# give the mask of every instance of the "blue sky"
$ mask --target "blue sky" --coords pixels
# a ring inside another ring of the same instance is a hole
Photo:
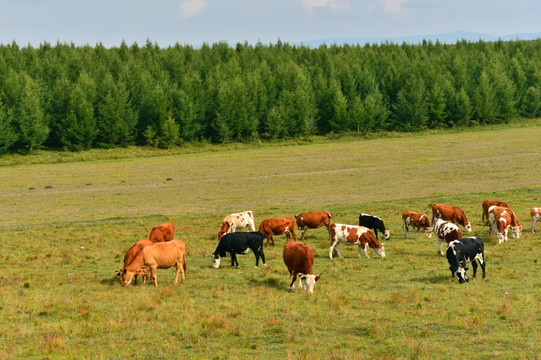
[[[260,40],[263,44],[274,43],[279,39],[291,43],[326,38],[349,37],[397,37],[466,31],[500,36],[523,33],[541,33],[541,0],[515,0],[511,2],[503,0],[168,0],[96,0],[88,1],[66,0],[0,0],[0,43],[5,44],[15,41],[21,46],[31,45],[36,46],[45,41],[54,44],[58,42],[80,45],[101,43],[106,46],[118,46],[122,40],[129,44],[135,43],[144,44],[148,39],[164,47],[177,43],[199,45],[205,42],[210,44],[221,41],[232,43],[243,42],[255,43]]]

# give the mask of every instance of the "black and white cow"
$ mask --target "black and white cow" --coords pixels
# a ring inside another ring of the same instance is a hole
[[[486,274],[485,271],[486,263],[484,259],[484,245],[482,240],[477,237],[469,237],[452,241],[449,245],[446,253],[449,264],[449,268],[452,274],[452,277],[456,277],[460,283],[468,282],[469,280],[466,274],[467,266],[466,268],[466,263],[471,263],[473,267],[473,278],[476,278],[477,266],[476,259],[481,266],[484,279]]]
[[[224,235],[220,240],[215,252],[211,255],[213,262],[213,268],[219,268],[222,257],[223,259],[228,252],[231,257],[231,266],[240,267],[235,254],[246,254],[251,251],[254,253],[256,259],[256,263],[255,267],[257,268],[259,264],[259,258],[261,257],[264,266],[266,266],[264,253],[263,250],[263,240],[267,237],[259,232],[241,232],[237,233],[229,233]]]
[[[378,235],[378,230],[384,234],[385,240],[389,240],[390,236],[390,230],[385,228],[384,223],[382,219],[376,216],[368,214],[360,214],[359,219],[359,226],[363,226],[373,230],[377,239],[379,240]]]

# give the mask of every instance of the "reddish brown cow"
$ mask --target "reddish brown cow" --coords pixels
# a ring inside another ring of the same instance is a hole
[[[413,228],[417,227],[417,239],[419,235],[420,228],[423,228],[427,237],[431,237],[433,228],[430,226],[430,222],[428,217],[424,214],[410,211],[407,211],[402,213],[402,225],[405,231],[405,238],[411,235],[409,230],[409,226],[413,227]]]
[[[186,265],[185,243],[181,240],[173,240],[166,242],[154,243],[143,248],[136,256],[129,266],[123,269],[121,285],[124,286],[129,285],[136,274],[145,273],[150,273],[150,278],[154,280],[154,285],[157,286],[157,269],[167,269],[175,265],[176,267],[176,274],[174,284],[177,284],[179,273],[182,275],[182,283],[185,279]]]
[[[301,232],[301,241],[304,241],[304,237],[306,229],[311,229],[318,228],[325,225],[330,234],[330,229],[331,219],[334,215],[330,212],[308,212],[306,213],[302,213],[298,215],[295,215],[296,223],[298,227]]]
[[[283,260],[288,269],[291,278],[291,282],[289,287],[290,291],[294,289],[294,282],[299,274],[299,285],[312,294],[316,282],[320,279],[321,274],[317,276],[313,275],[313,268],[314,256],[312,250],[304,244],[300,242],[289,242],[285,244],[283,251]],[[303,279],[305,282],[304,287],[302,283]]]
[[[485,221],[485,217],[486,218],[488,222],[488,211],[491,206],[497,206],[509,208],[508,204],[504,201],[503,201],[486,200],[482,202],[482,208],[483,212],[482,217],[482,221]]]
[[[145,247],[152,244],[152,243],[148,238],[141,240],[140,240],[130,247],[126,253],[124,259],[124,265],[117,274],[120,277],[124,269],[130,265],[133,261],[138,253]],[[147,274],[141,273],[136,273],[134,276],[134,283],[138,282],[137,281],[137,275],[141,275],[145,276]]]
[[[369,258],[368,251],[369,246],[380,256],[384,259],[385,255],[384,244],[380,244],[372,232],[367,228],[362,226],[338,224],[332,224],[330,228],[330,238],[331,244],[329,250],[329,256],[331,260],[334,248],[340,258],[342,256],[339,249],[340,242],[346,245],[358,245],[358,257],[360,258],[361,254],[361,250],[364,250],[366,256]]]
[[[436,237],[438,242],[439,250],[441,255],[445,255],[442,248],[444,243],[448,244],[455,240],[462,239],[462,234],[460,230],[457,225],[452,222],[443,220],[439,218],[434,225],[434,232],[436,233]]]
[[[530,214],[532,222],[532,233],[535,233],[536,231],[536,223],[541,220],[541,208],[537,208],[535,207],[530,210]]]
[[[157,226],[152,229],[150,233],[149,240],[153,243],[170,241],[174,239],[175,227],[170,221],[161,225]]]
[[[471,224],[466,217],[465,213],[461,208],[449,205],[435,204],[432,207],[432,219],[431,223],[435,225],[435,219],[439,218],[445,220],[462,225],[468,232],[472,232]]]
[[[290,217],[285,217],[281,218],[275,218],[267,219],[261,222],[260,226],[258,231],[265,235],[267,239],[267,243],[266,246],[268,247],[271,240],[273,246],[275,245],[272,235],[279,235],[286,234],[286,243],[290,241],[290,234],[293,235],[294,240],[297,241],[296,233],[294,232],[295,222],[294,218]]]

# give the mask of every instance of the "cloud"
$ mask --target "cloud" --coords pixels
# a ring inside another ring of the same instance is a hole
[[[350,8],[350,4],[342,0],[301,0],[302,5],[306,11],[311,12],[315,8],[319,7],[323,8],[327,8],[333,10],[341,10]]]
[[[402,5],[407,1],[405,0],[381,0],[383,4],[383,10],[386,15],[403,15],[407,14],[408,11],[406,9],[402,8]]]
[[[179,3],[178,9],[178,15],[180,19],[183,19],[196,16],[198,15],[208,7],[208,3],[203,0],[184,0]]]

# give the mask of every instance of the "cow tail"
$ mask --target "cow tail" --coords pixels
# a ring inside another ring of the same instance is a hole
[[[187,270],[186,254],[186,252],[184,252],[183,259],[183,266],[185,274],[186,274]]]

